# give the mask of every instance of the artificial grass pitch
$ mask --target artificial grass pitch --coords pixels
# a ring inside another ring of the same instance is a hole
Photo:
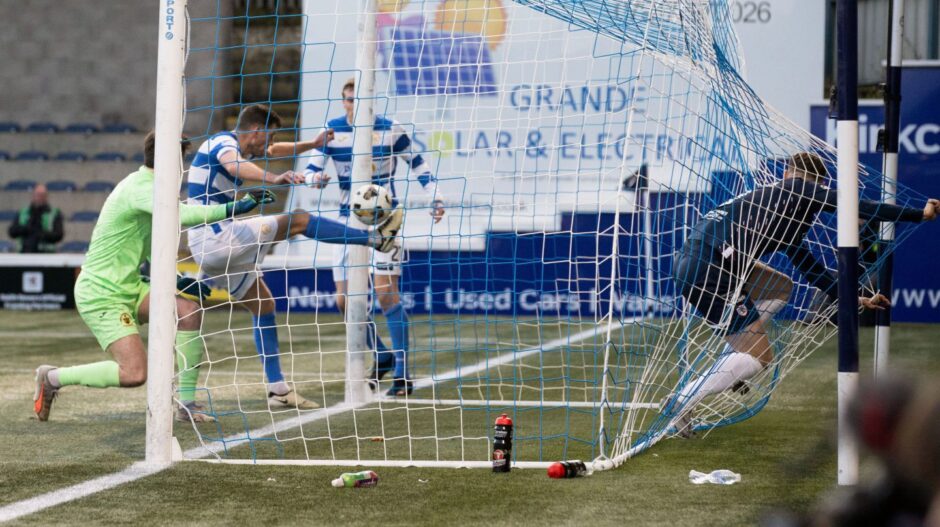
[[[190,525],[371,523],[387,525],[495,524],[752,525],[769,509],[807,510],[835,483],[836,358],[834,340],[809,358],[784,380],[767,407],[754,418],[739,424],[716,430],[702,439],[664,441],[618,469],[579,479],[553,480],[542,470],[515,470],[505,475],[474,469],[376,468],[381,480],[375,489],[333,489],[329,482],[344,471],[362,468],[212,465],[198,462],[184,462],[156,475],[25,517],[15,524],[186,524]],[[143,458],[145,388],[97,390],[70,386],[55,403],[49,423],[39,423],[32,414],[32,370],[41,363],[73,364],[103,359],[103,354],[75,312],[24,313],[0,311],[0,394],[0,506],[116,471]],[[932,349],[940,337],[940,326],[898,325],[893,332],[892,366],[926,375],[940,374],[940,357]],[[688,470],[709,471],[723,467],[743,474],[742,483],[726,487],[689,484]],[[861,330],[862,372],[871,371],[871,329]],[[341,335],[341,325],[331,324],[329,331]]]

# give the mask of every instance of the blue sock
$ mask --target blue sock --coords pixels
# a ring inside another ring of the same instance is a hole
[[[401,302],[389,308],[385,313],[387,324],[391,336],[393,352],[395,356],[395,362],[394,377],[397,379],[408,378],[406,361],[409,343],[408,338],[408,319]]]
[[[253,317],[254,327],[254,336],[256,348],[263,365],[267,382],[271,384],[284,380],[279,359],[279,348],[275,316],[274,312],[257,317]]]
[[[308,224],[304,234],[309,238],[328,243],[340,243],[356,245],[368,245],[369,241],[369,231],[349,227],[345,224],[337,221],[315,215],[310,215]]]
[[[369,319],[369,323],[367,326],[367,336],[370,348],[376,350],[376,359],[377,367],[389,363],[394,359],[393,355],[376,332],[375,325],[370,313]]]

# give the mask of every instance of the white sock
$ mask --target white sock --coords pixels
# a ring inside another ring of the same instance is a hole
[[[755,307],[760,314],[760,320],[764,322],[768,321],[778,314],[787,304],[787,302],[779,299],[772,300],[762,300],[755,303]]]
[[[47,375],[49,381],[52,386],[57,388],[61,387],[59,376],[58,367],[49,371]]]
[[[269,384],[267,388],[269,393],[271,393],[280,396],[286,395],[290,392],[290,388],[285,381],[280,381],[275,383]]]
[[[707,396],[724,391],[732,387],[738,382],[746,380],[758,374],[763,368],[760,362],[750,354],[738,352],[726,353],[715,363],[707,374],[689,381],[680,393],[676,401],[686,409],[691,409]]]

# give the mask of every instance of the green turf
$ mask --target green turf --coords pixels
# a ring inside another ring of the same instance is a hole
[[[419,525],[504,523],[511,524],[751,525],[768,509],[782,507],[805,511],[835,481],[835,364],[834,343],[829,343],[788,376],[766,409],[750,421],[714,431],[702,440],[667,440],[616,470],[577,480],[549,480],[540,469],[495,475],[485,470],[447,469],[377,469],[382,480],[376,489],[332,489],[328,483],[343,470],[336,467],[282,467],[218,466],[195,462],[182,463],[158,475],[26,517],[20,524],[152,523],[217,525],[256,522],[267,524],[333,524],[346,522]],[[0,354],[3,358],[0,379],[0,446],[0,506],[120,469],[143,457],[145,390],[99,390],[75,388],[63,392],[49,423],[38,423],[31,414],[32,369],[40,363],[71,364],[102,359],[102,353],[74,312],[28,313],[0,312]],[[923,373],[940,374],[940,358],[931,350],[940,337],[940,326],[899,325],[894,332],[893,365]],[[531,323],[472,329],[469,336],[440,323],[433,327],[439,338],[471,342],[524,344],[539,328]],[[686,481],[689,469],[709,470],[725,467],[743,473],[743,483],[731,487],[693,486]],[[257,361],[246,334],[238,336],[240,359]],[[297,346],[304,345],[303,334],[319,330],[307,319],[297,318]],[[323,318],[320,336],[336,336],[335,319]],[[863,329],[861,343],[865,359],[870,355],[871,331]],[[320,394],[328,404],[340,393],[327,388]],[[212,316],[208,327],[223,328],[227,323]],[[870,369],[870,360],[862,360],[863,371]],[[316,353],[299,360],[314,360]]]

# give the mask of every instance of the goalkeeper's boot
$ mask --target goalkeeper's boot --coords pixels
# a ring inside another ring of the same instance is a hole
[[[268,402],[270,407],[281,408],[292,408],[302,410],[311,410],[320,408],[320,405],[303,397],[293,390],[289,390],[286,394],[280,395],[270,392],[268,394]]]
[[[677,399],[678,395],[670,395],[663,398],[659,407],[664,416],[672,418],[666,428],[666,433],[673,433],[683,438],[687,439],[694,436],[693,412],[693,408],[685,408],[679,409],[679,412],[676,416],[675,411],[679,405]]]
[[[59,388],[52,385],[48,377],[49,372],[57,367],[54,366],[42,365],[35,370],[35,379],[36,385],[33,399],[34,401],[34,410],[37,416],[38,420],[43,422],[48,420],[52,404],[58,394]]]
[[[372,232],[373,236],[370,245],[379,252],[390,252],[397,244],[397,237],[402,227],[404,216],[404,210],[403,205],[399,204],[392,212],[386,220],[375,228]]]
[[[179,405],[175,418],[176,421],[181,422],[203,423],[216,421],[215,417],[206,412],[206,408],[204,406],[193,401],[188,401]]]
[[[409,379],[396,378],[391,388],[386,392],[386,396],[393,397],[400,397],[409,396],[412,394],[414,387],[413,381]]]
[[[395,361],[394,353],[389,352],[382,352],[377,353],[378,357],[374,362],[372,367],[366,377],[370,387],[373,392],[377,391],[379,384],[379,382],[383,377],[394,369]]]

